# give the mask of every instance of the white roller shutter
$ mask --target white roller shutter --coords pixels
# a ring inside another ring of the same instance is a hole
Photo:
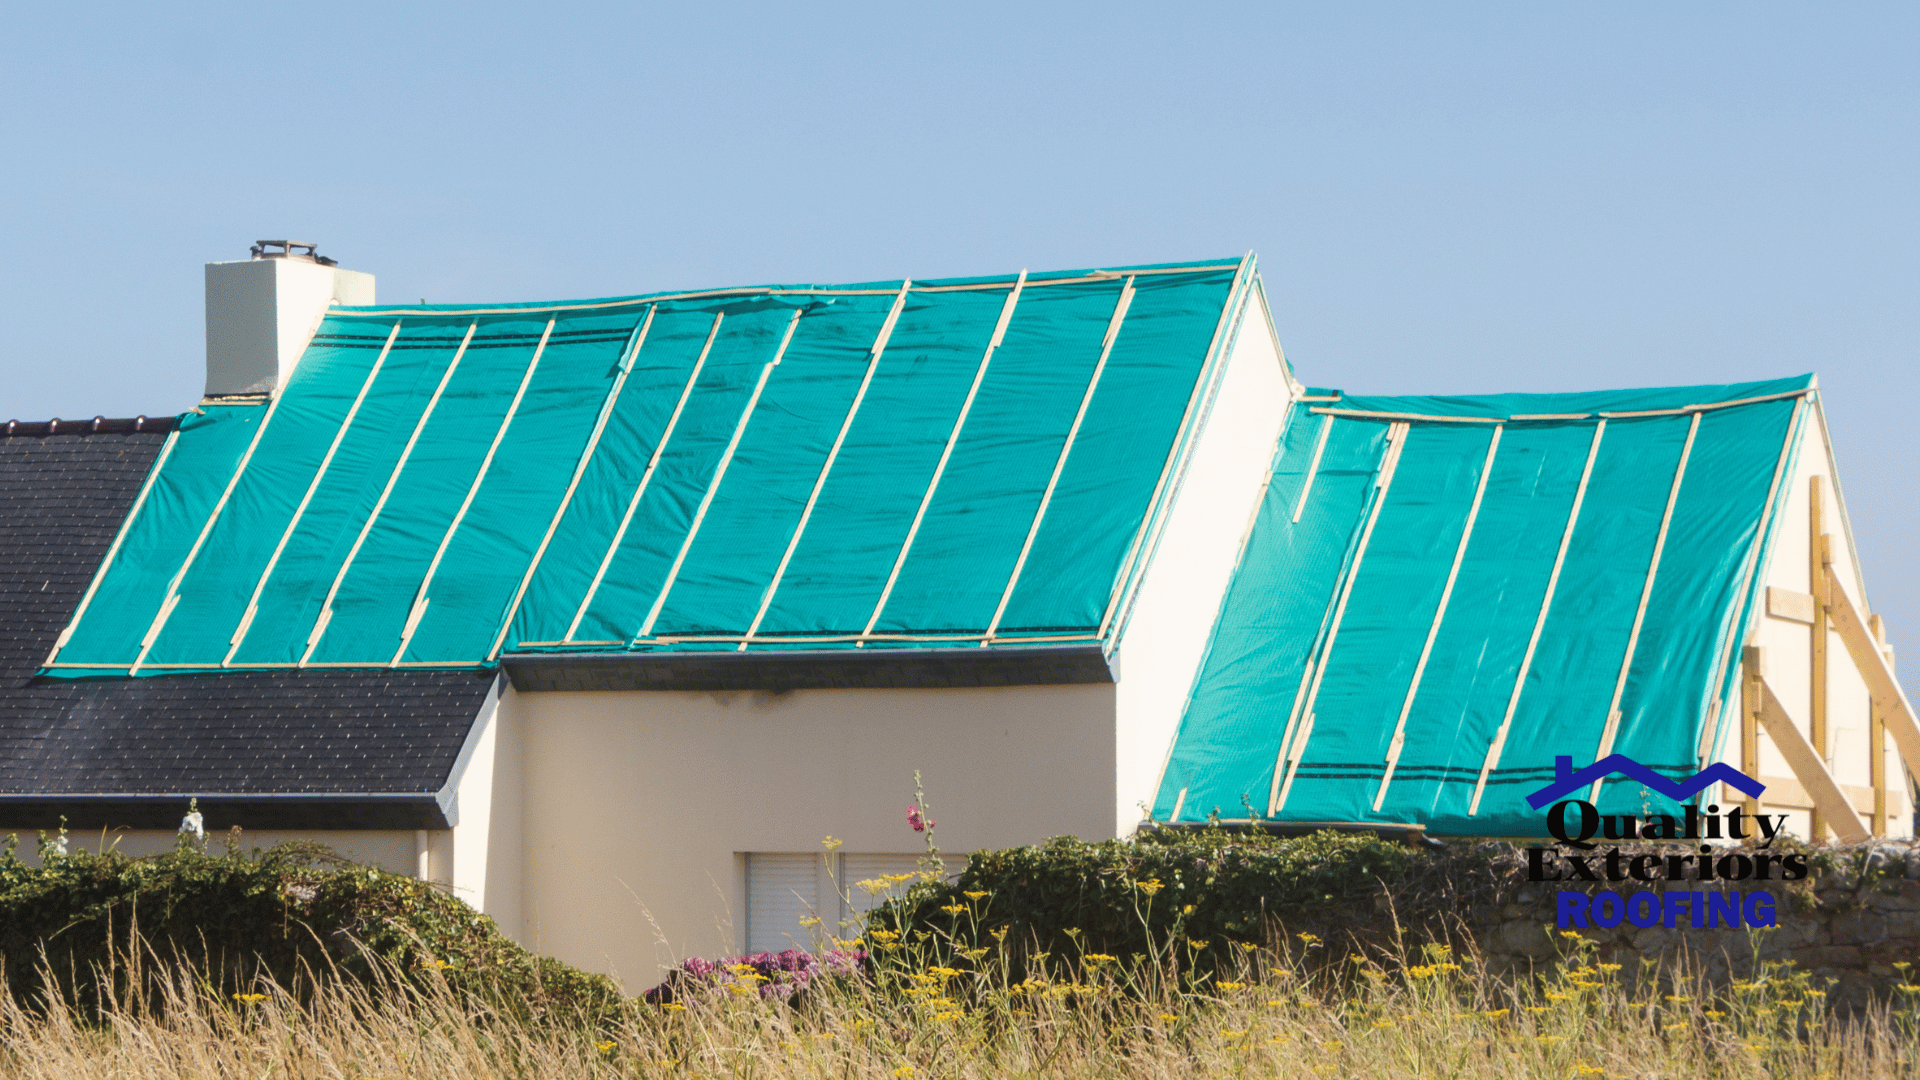
[[[747,857],[747,945],[750,952],[775,952],[791,948],[813,948],[815,932],[802,925],[801,920],[814,912],[818,890],[818,872],[822,862],[819,855],[795,853],[749,853]]]

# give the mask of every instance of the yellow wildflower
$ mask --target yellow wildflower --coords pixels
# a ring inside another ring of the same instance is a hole
[[[1707,1010],[1703,1013],[1707,1018],[1717,1020],[1725,1017],[1726,1012],[1718,1010]]]
[[[1102,964],[1114,962],[1117,958],[1113,955],[1101,953],[1092,953],[1085,956],[1085,962],[1091,965],[1097,966]]]
[[[1210,945],[1210,940],[1194,940],[1190,942],[1192,948],[1199,950],[1206,950]]]
[[[1178,1015],[1171,1013],[1163,1012],[1158,1015],[1164,1021],[1175,1021],[1179,1019]]]
[[[1560,1041],[1564,1041],[1564,1037],[1559,1035],[1536,1035],[1535,1041],[1541,1043],[1550,1045]]]
[[[1505,1007],[1500,1009],[1484,1010],[1480,1012],[1481,1017],[1491,1020],[1496,1020],[1505,1017],[1511,1011]]]
[[[1309,933],[1299,933],[1295,935],[1304,945],[1310,946],[1318,944],[1321,940],[1316,935]]]
[[[231,995],[234,1000],[240,1001],[246,1003],[253,1003],[265,1000],[267,995],[260,993],[235,993]]]
[[[1257,950],[1259,946],[1253,943],[1240,943],[1240,948],[1244,951],[1250,953]]]
[[[602,1041],[595,1044],[597,1049],[603,1054],[609,1053],[618,1045],[612,1041]]]
[[[1221,1034],[1228,1038],[1239,1038],[1244,1036],[1248,1032],[1244,1029],[1240,1030],[1222,1029]]]
[[[916,1071],[912,1066],[903,1065],[894,1070],[893,1075],[898,1078],[903,1078],[915,1075]]]
[[[818,916],[812,915],[802,917],[799,921],[801,926],[808,928],[816,928],[822,925],[822,921]]]
[[[1231,993],[1243,989],[1247,984],[1243,982],[1235,981],[1222,981],[1216,984],[1221,991]]]
[[[1382,1019],[1375,1021],[1373,1026],[1377,1029],[1391,1029],[1397,1026],[1394,1021]]]
[[[843,845],[843,841],[829,835],[822,842],[829,852],[836,850]]]
[[[971,900],[977,901],[991,895],[990,891],[982,890],[969,890],[963,894]]]
[[[1595,1076],[1604,1073],[1604,1068],[1578,1063],[1574,1066],[1575,1076]]]
[[[1156,878],[1136,883],[1136,887],[1150,898],[1164,887],[1163,883]]]
[[[1679,995],[1667,995],[1666,999],[1669,1003],[1680,1004],[1688,1003],[1692,1001],[1691,997]]]
[[[683,1004],[675,1002],[668,1002],[661,1005],[662,1010],[668,1012],[686,1012],[688,1007]]]
[[[956,904],[950,905],[942,905],[939,909],[953,915],[957,915],[967,910],[966,905]]]

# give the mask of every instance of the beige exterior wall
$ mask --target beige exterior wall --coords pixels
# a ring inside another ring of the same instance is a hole
[[[663,968],[688,955],[711,956],[739,948],[737,920],[744,907],[744,854],[751,852],[818,852],[830,833],[851,851],[912,854],[923,847],[904,822],[915,769],[921,769],[944,849],[957,852],[1022,845],[1065,834],[1093,838],[1114,836],[1114,687],[1085,686],[703,693],[681,692],[507,693],[500,709],[501,731],[518,733],[524,858],[517,919],[490,889],[486,909],[527,948],[615,976],[633,993],[654,984]],[[492,818],[498,824],[509,801],[501,797]]]
[[[1803,426],[1792,473],[1783,479],[1787,490],[1768,561],[1761,578],[1763,586],[1798,594],[1811,592],[1809,512],[1813,477],[1822,477],[1823,528],[1832,538],[1834,576],[1859,606],[1867,603],[1830,451],[1823,412],[1812,407]],[[1826,759],[1830,771],[1865,819],[1872,809],[1870,761],[1870,695],[1837,633],[1829,631],[1827,649],[1828,694]],[[1764,648],[1765,678],[1802,733],[1810,733],[1812,690],[1812,626],[1802,621],[1769,613],[1764,592],[1750,642]],[[1760,778],[1769,787],[1762,797],[1763,811],[1789,814],[1789,830],[1805,838],[1812,801],[1780,752],[1762,731],[1760,738]],[[1889,835],[1904,837],[1912,834],[1912,805],[1907,770],[1890,738],[1885,740]],[[1719,760],[1740,766],[1739,712],[1736,702],[1730,708]]]
[[[336,831],[244,830],[239,848],[243,851],[263,850],[281,842],[298,839],[321,842],[352,861],[370,864],[397,875],[414,876],[418,869],[421,836],[412,830],[376,831]],[[169,831],[119,829],[70,832],[69,852],[117,851],[130,856],[150,856],[174,850],[178,841],[177,833]],[[451,863],[452,833],[437,829],[424,834],[431,879],[443,880]],[[226,850],[228,822],[207,821],[209,853],[220,854]],[[37,865],[38,857],[36,837],[22,833],[19,856]],[[186,803],[182,798],[183,817]]]

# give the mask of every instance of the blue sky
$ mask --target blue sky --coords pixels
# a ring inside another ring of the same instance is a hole
[[[1920,399],[1919,7],[1886,3],[1049,5],[341,4],[8,5],[0,49],[0,316],[6,323],[4,414],[23,418],[177,412],[198,397],[202,363],[201,263],[238,257],[259,237],[309,239],[350,267],[376,272],[384,301],[528,300],[760,282],[945,276],[1259,253],[1283,342],[1305,381],[1367,393],[1586,389],[1820,374],[1873,598],[1897,644],[1920,618],[1913,402]]]

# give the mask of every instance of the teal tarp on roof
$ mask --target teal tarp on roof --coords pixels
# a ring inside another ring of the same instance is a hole
[[[1452,835],[1541,835],[1540,817],[1522,799],[1551,779],[1556,755],[1581,765],[1617,751],[1667,775],[1692,776],[1711,747],[1738,669],[1730,657],[1753,600],[1766,525],[1811,378],[1771,382],[1580,394],[1465,397],[1344,397],[1317,390],[1295,407],[1179,729],[1153,810],[1156,819],[1196,821],[1217,810],[1226,819],[1415,825]],[[1602,787],[1602,813],[1640,812],[1642,793],[1626,783]]]
[[[979,279],[737,289],[570,303],[333,309],[281,391],[267,403],[213,404],[188,419],[47,669],[60,677],[305,666],[484,666],[506,651],[874,647],[1102,639],[1141,526],[1167,496],[1160,479],[1192,430],[1191,401],[1219,364],[1222,329],[1253,283],[1251,259]]]

